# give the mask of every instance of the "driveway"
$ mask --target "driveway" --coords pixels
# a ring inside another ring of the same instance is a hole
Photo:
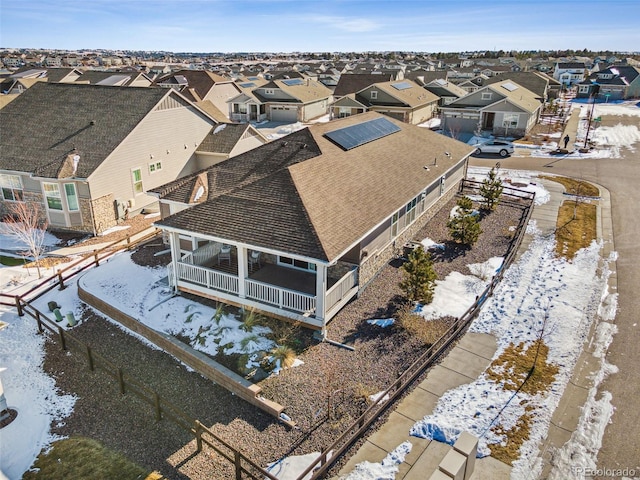
[[[612,393],[611,402],[615,408],[610,424],[606,429],[597,459],[598,469],[635,469],[635,475],[640,474],[640,436],[637,429],[640,424],[640,403],[636,400],[640,383],[640,365],[637,358],[638,344],[640,340],[640,328],[637,313],[640,309],[640,297],[637,291],[640,284],[640,254],[638,250],[638,240],[640,236],[640,223],[637,219],[640,194],[638,183],[640,176],[640,152],[621,149],[622,158],[591,159],[512,157],[499,160],[503,168],[531,170],[574,177],[599,184],[610,190],[611,196],[614,248],[618,255],[616,270],[618,289],[618,312],[615,320],[618,330],[606,356],[606,361],[618,367],[619,371],[605,379],[600,386],[598,398],[605,391]],[[613,126],[619,123],[640,126],[640,117],[614,116],[603,117],[602,126]],[[490,167],[495,166],[495,159],[471,158],[471,165]]]

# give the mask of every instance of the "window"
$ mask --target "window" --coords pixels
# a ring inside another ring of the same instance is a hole
[[[75,184],[71,183],[64,184],[67,203],[69,211],[79,211],[79,204]]]
[[[370,92],[370,97],[373,101],[374,100],[378,98],[378,92],[374,90]]]
[[[2,190],[2,195],[5,200],[14,201],[23,201],[23,189],[21,179],[18,175],[0,175],[0,186]]]
[[[283,256],[279,256],[278,261],[280,264],[289,265],[296,268],[304,270],[312,271],[316,271],[316,265],[312,263]]]
[[[492,93],[490,92],[483,92],[481,95],[481,99],[484,100],[491,100],[492,98]]]
[[[519,114],[512,113],[510,114],[504,114],[503,121],[503,126],[506,127],[512,128],[517,127],[519,118]]]
[[[134,193],[139,194],[143,193],[143,188],[141,171],[140,167],[136,169],[132,170],[132,177]]]
[[[579,88],[579,93],[588,93],[589,91],[589,85],[580,85]]]
[[[406,205],[406,209],[405,224],[407,226],[411,224],[415,219],[416,213],[416,207],[418,199],[418,197],[416,197]]]
[[[61,194],[60,193],[59,185],[54,183],[43,183],[44,192],[48,208],[52,210],[63,210]]]
[[[391,237],[393,238],[397,236],[398,232],[398,228],[399,212],[396,212],[393,216],[391,222]]]
[[[274,89],[265,89],[265,95],[274,95]]]
[[[157,162],[149,164],[149,172],[152,173],[159,171],[162,169],[162,165],[160,161]]]

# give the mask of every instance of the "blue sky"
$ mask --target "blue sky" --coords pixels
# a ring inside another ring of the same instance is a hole
[[[313,51],[385,51],[392,50],[438,52],[474,50],[535,50],[576,49],[630,51],[640,51],[640,0],[495,0],[456,1],[446,0],[261,0],[0,0],[0,47],[71,49],[114,49],[210,52],[266,51],[272,52]]]

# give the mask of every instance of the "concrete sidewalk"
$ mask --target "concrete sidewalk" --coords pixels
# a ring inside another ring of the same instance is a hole
[[[396,480],[423,480],[429,478],[451,447],[443,443],[410,436],[409,432],[414,423],[433,412],[439,398],[448,390],[473,381],[488,367],[496,351],[496,339],[488,334],[467,333],[456,345],[441,364],[432,368],[424,381],[399,404],[382,427],[367,439],[365,443],[341,470],[337,478],[352,472],[357,464],[364,461],[379,462],[405,440],[411,442],[412,449],[398,469]],[[592,330],[552,419],[548,434],[540,448],[543,464],[543,477],[550,470],[553,449],[562,447],[570,438],[577,425],[592,382],[590,375],[597,370],[597,358],[592,355],[591,344],[597,322],[593,322]],[[543,205],[534,207],[532,218],[543,235],[554,235],[559,208],[565,198],[563,185],[549,180],[539,179],[550,194],[550,201]],[[597,236],[606,242],[602,255],[605,259],[614,249],[610,199],[608,190],[600,187],[601,197],[598,207]],[[510,479],[511,467],[492,457],[477,459],[471,479],[478,480],[490,479],[495,480]],[[526,235],[518,252],[518,257],[527,250],[532,239],[532,235]],[[609,279],[610,289],[615,292],[616,278],[614,273]]]

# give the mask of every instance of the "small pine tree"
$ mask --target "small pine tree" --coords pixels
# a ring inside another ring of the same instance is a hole
[[[495,210],[503,191],[502,183],[498,175],[499,166],[491,168],[487,178],[483,182],[480,188],[480,194],[483,198],[483,208],[487,210]]]
[[[454,216],[448,221],[447,226],[453,239],[458,243],[468,245],[472,245],[478,240],[479,236],[482,232],[479,222],[479,217],[473,214],[473,202],[467,197],[461,197],[457,203],[458,209]]]
[[[433,296],[437,275],[434,269],[430,254],[424,251],[422,247],[418,247],[409,254],[408,259],[401,267],[404,277],[399,285],[405,294],[408,300],[429,303],[433,300]]]

